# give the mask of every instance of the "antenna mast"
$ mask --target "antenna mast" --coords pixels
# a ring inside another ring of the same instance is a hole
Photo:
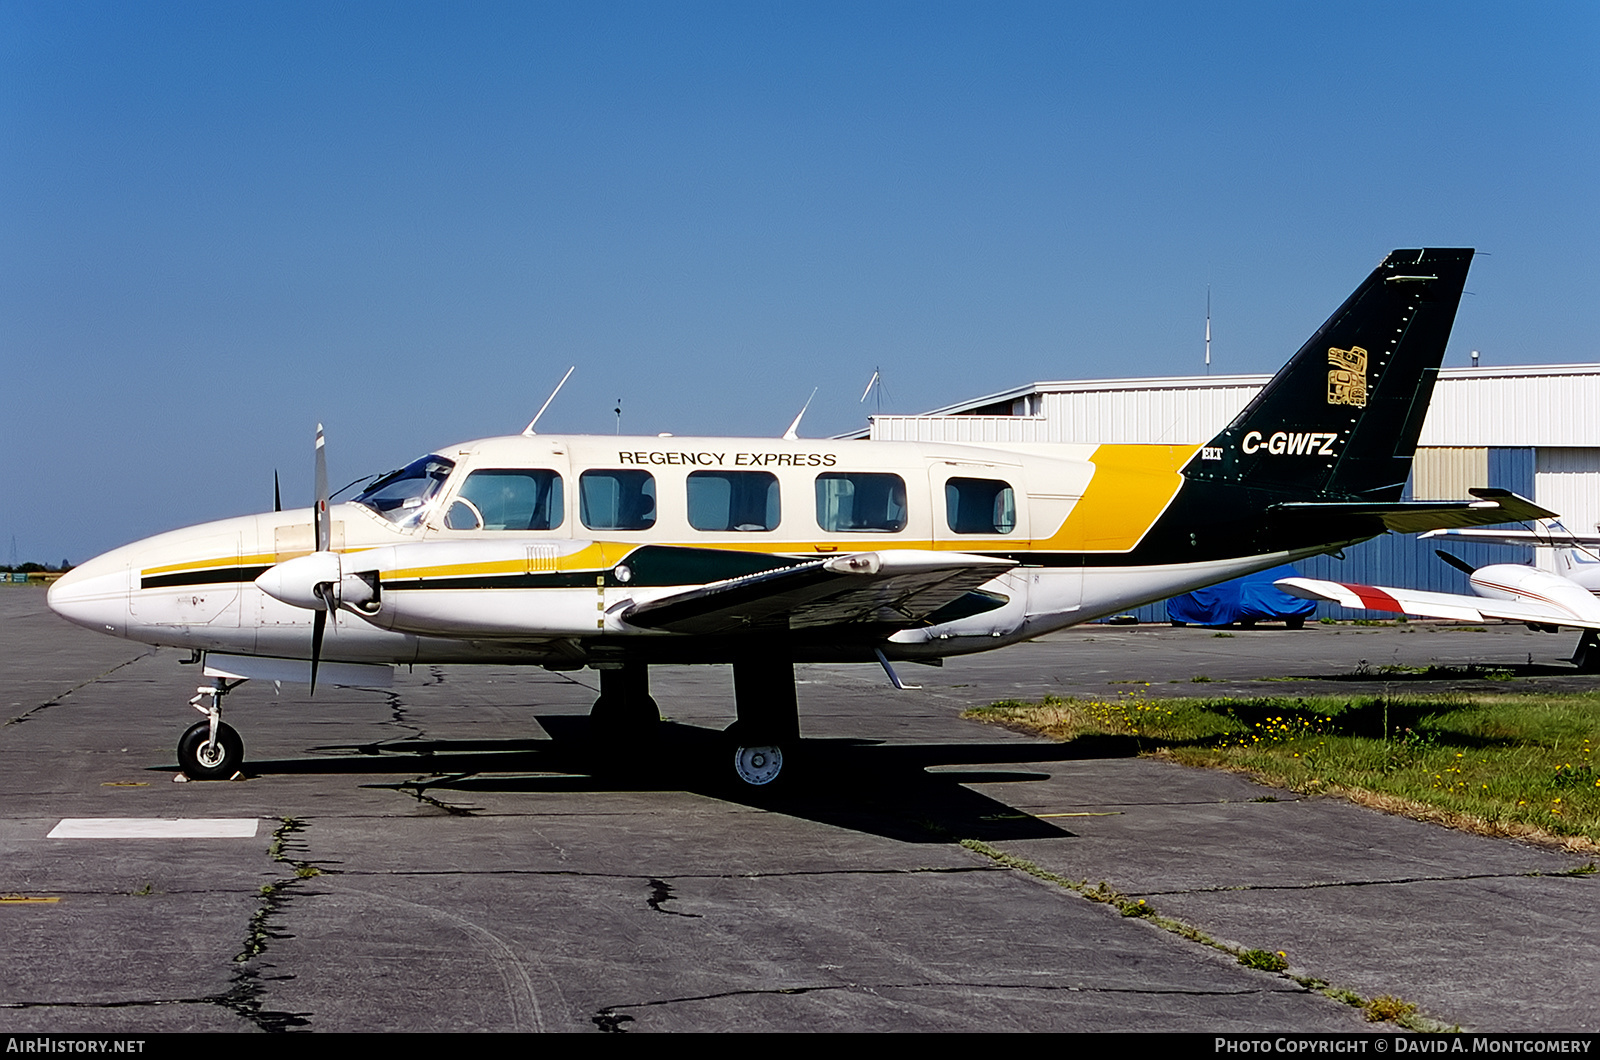
[[[1211,361],[1211,289],[1208,283],[1205,331],[1205,374],[1209,376]]]
[[[575,369],[575,366],[571,366],[547,400],[541,407],[522,433],[525,436],[533,436],[535,432],[535,426],[539,419],[550,405]]]

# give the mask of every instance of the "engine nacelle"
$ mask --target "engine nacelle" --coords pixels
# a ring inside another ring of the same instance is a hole
[[[1580,619],[1592,619],[1600,608],[1594,596],[1587,590],[1566,578],[1525,565],[1511,564],[1495,564],[1476,569],[1470,579],[1474,591],[1485,598],[1534,603],[1555,606]]]

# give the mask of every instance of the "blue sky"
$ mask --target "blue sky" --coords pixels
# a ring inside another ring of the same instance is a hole
[[[863,423],[860,392],[876,366],[887,380],[885,411],[914,412],[1034,380],[1199,372],[1207,284],[1212,289],[1214,371],[1273,371],[1390,248],[1423,244],[1479,247],[1447,363],[1480,348],[1486,364],[1600,361],[1594,336],[1600,209],[1600,4],[944,4],[940,3],[72,4],[0,1],[0,343],[12,388],[0,430],[13,464],[0,506],[0,545],[49,563],[88,555],[166,528],[269,508],[274,468],[291,503],[309,502],[312,428],[327,424],[335,484],[459,440],[520,430],[569,364],[579,367],[540,430],[611,433],[620,397],[625,432],[778,435],[816,386],[802,434],[828,435]]]

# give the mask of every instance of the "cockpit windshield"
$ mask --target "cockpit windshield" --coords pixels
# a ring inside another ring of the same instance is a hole
[[[368,507],[399,526],[408,527],[415,525],[454,467],[454,462],[437,455],[429,455],[414,461],[403,468],[380,477],[354,498],[352,502]]]

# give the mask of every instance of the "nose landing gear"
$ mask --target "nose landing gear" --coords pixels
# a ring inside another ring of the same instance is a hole
[[[206,716],[206,720],[197,723],[184,732],[178,744],[177,753],[180,768],[189,778],[199,780],[228,779],[237,773],[243,760],[243,742],[236,730],[221,721],[221,699],[242,681],[229,682],[222,677],[211,678],[211,684],[199,687],[189,703]]]

